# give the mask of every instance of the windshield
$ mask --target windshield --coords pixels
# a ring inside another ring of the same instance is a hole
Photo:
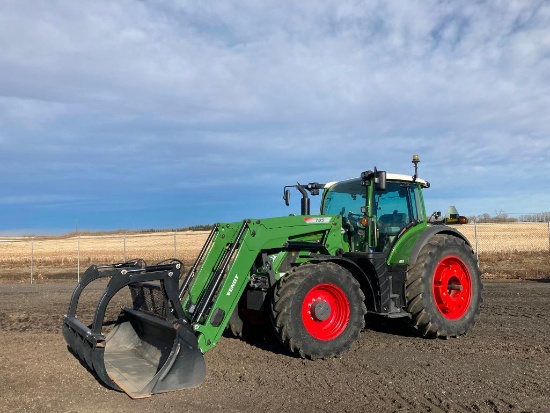
[[[346,216],[351,213],[357,215],[362,214],[361,207],[366,205],[366,187],[361,184],[361,179],[354,179],[352,180],[339,182],[329,188],[328,192],[323,202],[321,214],[336,215]]]

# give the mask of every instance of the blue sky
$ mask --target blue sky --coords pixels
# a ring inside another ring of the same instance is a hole
[[[139,1],[131,0],[86,2],[2,0],[0,10],[0,234],[43,234],[87,230],[167,228],[290,214],[300,211],[297,194],[290,208],[282,200],[283,186],[301,182],[324,182],[355,177],[373,166],[396,173],[412,173],[411,154],[421,155],[420,175],[433,185],[425,194],[428,212],[455,204],[462,215],[535,213],[550,211],[550,6],[548,1],[316,1]]]

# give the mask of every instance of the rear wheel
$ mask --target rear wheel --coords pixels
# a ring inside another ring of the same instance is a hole
[[[480,270],[477,262],[469,246],[460,238],[443,234],[437,234],[422,249],[414,266],[409,270],[406,289],[407,309],[412,315],[412,325],[422,336],[447,338],[464,334],[474,325],[479,314],[482,301],[481,293],[482,287]]]
[[[365,323],[366,308],[364,302],[364,296],[359,284],[348,271],[336,264],[329,262],[315,264],[307,264],[299,267],[281,280],[275,289],[272,304],[272,320],[277,334],[282,344],[295,354],[312,359],[334,357],[348,349],[357,338]]]

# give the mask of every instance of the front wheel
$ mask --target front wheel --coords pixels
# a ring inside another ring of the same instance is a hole
[[[429,337],[453,337],[465,334],[474,324],[479,314],[482,301],[481,293],[482,289],[481,276],[477,261],[471,249],[461,238],[443,234],[436,234],[422,249],[416,262],[408,273],[406,290],[407,310],[412,316],[412,325],[421,335]]]
[[[364,302],[364,296],[359,284],[347,270],[336,264],[329,262],[322,262],[314,264],[305,264],[281,279],[274,292],[272,303],[272,319],[275,330],[282,344],[295,354],[312,359],[333,357],[349,349],[351,345],[359,336],[360,330],[364,328],[366,309]]]

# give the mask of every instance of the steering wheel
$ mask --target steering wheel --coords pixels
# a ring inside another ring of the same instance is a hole
[[[363,218],[363,214],[358,214],[350,211],[347,217],[351,225],[355,226],[356,227],[363,227],[362,223],[361,222]]]

